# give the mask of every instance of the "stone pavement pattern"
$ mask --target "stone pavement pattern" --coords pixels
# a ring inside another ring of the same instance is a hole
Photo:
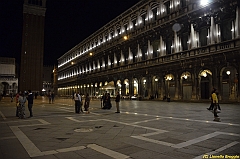
[[[90,102],[90,114],[83,113],[79,114],[74,114],[74,102],[70,99],[56,99],[54,104],[49,104],[47,98],[40,97],[34,101],[33,110],[33,118],[19,119],[15,116],[15,103],[11,103],[7,97],[0,102],[0,159],[28,159],[32,158],[37,159],[110,159],[171,159],[214,158],[215,156],[220,158],[235,157],[240,158],[240,115],[240,104],[221,104],[222,111],[219,115],[222,122],[213,122],[213,114],[206,109],[210,103],[179,103],[175,102],[122,100],[120,103],[121,114],[115,113],[116,109],[114,99],[112,103],[113,106],[111,110],[104,110],[100,109],[100,101],[95,99]],[[26,116],[30,116],[26,106]]]

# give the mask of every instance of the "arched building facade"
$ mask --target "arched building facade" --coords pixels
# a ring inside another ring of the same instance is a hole
[[[159,99],[170,97],[174,100],[200,100],[209,99],[211,91],[213,87],[218,88],[220,100],[233,101],[240,101],[240,84],[239,80],[240,64],[240,6],[239,1],[233,0],[230,2],[226,0],[219,1],[215,0],[210,1],[204,5],[201,0],[149,0],[147,1],[141,1],[111,21],[67,52],[58,59],[58,95],[71,95],[73,92],[78,91],[84,94],[88,93],[94,96],[101,94],[106,91],[114,95],[117,90],[123,95],[138,96],[145,98],[153,97]]]

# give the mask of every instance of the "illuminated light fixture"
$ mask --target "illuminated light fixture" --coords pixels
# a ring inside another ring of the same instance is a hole
[[[210,2],[210,0],[201,0],[200,3],[201,6],[205,6],[209,4]]]
[[[129,38],[126,36],[123,37],[125,41],[126,40]]]
[[[172,80],[172,78],[173,77],[169,76],[168,75],[167,80]]]
[[[183,76],[184,79],[187,79],[187,75],[185,73]]]
[[[204,76],[202,77],[207,77],[207,73],[205,72],[204,71],[202,75]]]
[[[146,79],[144,79],[143,82],[146,83]]]
[[[156,83],[158,80],[156,77],[155,79]]]
[[[226,74],[229,75],[230,75],[231,72],[230,71],[226,71]]]

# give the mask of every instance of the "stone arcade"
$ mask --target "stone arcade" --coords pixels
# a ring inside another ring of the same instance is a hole
[[[111,21],[67,52],[58,59],[58,95],[70,95],[77,90],[84,94],[88,93],[93,96],[98,96],[107,90],[110,93],[114,96],[116,91],[120,92],[122,96],[130,95],[148,99],[151,96],[157,99],[162,99],[169,96],[173,100],[200,100],[209,99],[212,87],[216,87],[219,92],[219,98],[223,101],[240,101],[240,84],[239,80],[240,64],[240,5],[238,0],[213,0],[208,3],[203,4],[201,0],[148,0],[141,1]]]

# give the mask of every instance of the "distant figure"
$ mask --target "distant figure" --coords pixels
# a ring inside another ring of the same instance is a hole
[[[51,91],[49,90],[48,95],[49,101],[49,105],[51,103],[52,99]]]
[[[115,100],[116,104],[117,111],[114,113],[120,113],[119,107],[120,97],[119,92],[117,92],[117,95]]]
[[[107,90],[104,95],[103,93],[102,100],[103,104],[102,102],[102,108],[106,107],[105,106],[107,94]]]
[[[28,102],[28,109],[30,114],[29,117],[33,117],[32,109],[33,105],[33,98],[34,100],[33,93],[30,91],[32,90],[28,90],[28,94],[27,98]]]
[[[53,91],[51,94],[51,102],[54,103],[54,101],[55,95]]]
[[[11,102],[13,102],[13,93],[10,93]]]
[[[19,91],[16,95],[15,99],[16,97],[16,117],[19,117],[19,100],[18,102],[19,98],[19,97],[21,93],[21,91]]]

